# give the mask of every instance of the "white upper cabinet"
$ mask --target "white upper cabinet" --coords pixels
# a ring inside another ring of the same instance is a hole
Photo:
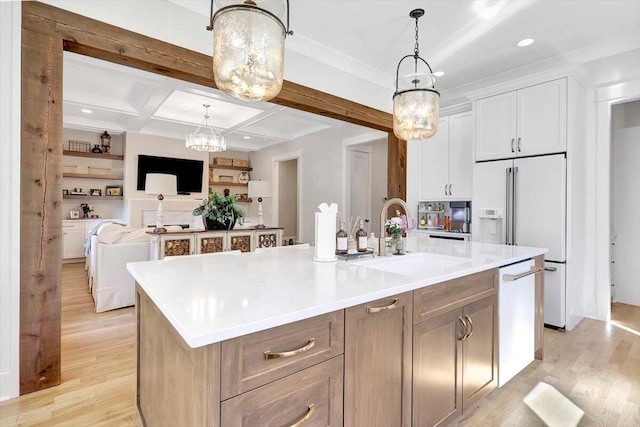
[[[560,79],[517,91],[517,114],[518,118],[517,125],[518,135],[516,147],[518,156],[525,156],[554,153],[565,152],[567,144],[567,79]]]
[[[475,101],[475,129],[476,161],[500,159],[562,152],[566,152],[567,136],[567,80],[564,78]]]
[[[438,131],[431,139],[420,142],[420,200],[470,200],[472,195],[472,148],[473,140],[472,117],[471,111],[439,118]]]
[[[475,106],[475,127],[476,149],[476,161],[506,158],[515,156],[516,129],[516,92],[509,92],[507,93],[498,95],[476,101]]]
[[[430,200],[442,198],[446,198],[447,195],[446,188],[449,182],[448,174],[449,166],[449,117],[440,117],[438,124],[438,129],[435,135],[430,138],[420,142],[420,200]]]
[[[449,194],[451,199],[460,199],[471,200],[472,192],[473,158],[473,124],[471,111],[450,116],[449,127]]]

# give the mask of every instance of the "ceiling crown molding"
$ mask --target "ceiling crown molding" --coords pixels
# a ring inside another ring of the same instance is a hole
[[[295,36],[287,39],[285,48],[306,57],[319,61],[339,70],[347,73],[387,89],[392,89],[395,80],[393,75],[381,71],[349,56],[308,38],[296,31]]]

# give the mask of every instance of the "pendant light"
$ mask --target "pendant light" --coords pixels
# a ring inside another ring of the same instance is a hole
[[[418,19],[424,15],[424,9],[415,9],[410,12],[409,16],[415,20],[415,44],[414,53],[403,57],[398,64],[396,76],[395,91],[393,98],[393,126],[394,134],[400,139],[407,141],[411,139],[426,139],[434,135],[437,130],[439,114],[439,102],[440,94],[435,89],[435,81],[432,70],[428,63],[419,56]],[[406,58],[413,58],[413,69],[403,77],[403,88],[399,89],[400,71],[402,63]]]
[[[247,0],[239,5],[232,0],[211,0],[210,25],[206,29],[213,32],[213,72],[216,85],[222,91],[238,99],[249,101],[260,101],[269,100],[277,96],[282,87],[284,67],[284,43],[286,36],[294,34],[289,29],[289,1],[275,0],[257,0],[263,7],[259,7],[255,1]],[[286,26],[278,15],[282,15],[282,5],[286,10]],[[219,8],[213,15],[214,1]]]
[[[186,138],[186,147],[192,149],[200,151],[219,152],[226,150],[226,142],[224,137],[208,123],[209,116],[208,113],[208,109],[211,105],[202,104],[205,108],[205,113],[204,118],[200,126],[194,132],[187,135]]]

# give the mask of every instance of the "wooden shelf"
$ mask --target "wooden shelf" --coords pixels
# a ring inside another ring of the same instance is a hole
[[[77,151],[63,150],[63,155],[68,156],[80,157],[93,158],[107,159],[112,160],[124,160],[124,155],[120,155],[104,153],[80,152]]]
[[[209,185],[224,186],[235,186],[248,187],[248,183],[242,184],[244,183],[226,182],[215,181],[211,181],[210,180]]]
[[[119,200],[123,200],[123,196],[97,196],[85,195],[87,196],[79,195],[63,195],[63,199],[100,199]]]
[[[221,169],[230,170],[247,171],[251,171],[254,170],[250,167],[229,166],[217,165],[209,165],[210,170],[211,169]]]
[[[236,203],[252,203],[253,201],[253,199],[249,198],[245,199],[236,200]]]
[[[123,180],[123,175],[106,175],[88,174],[72,173],[66,172],[68,173],[63,173],[63,177],[66,178],[77,178],[96,179],[119,180]]]

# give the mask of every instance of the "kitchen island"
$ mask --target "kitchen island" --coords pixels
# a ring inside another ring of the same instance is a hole
[[[137,284],[138,348],[137,408],[145,425],[265,426],[270,425],[324,426],[397,425],[432,425],[452,422],[497,385],[498,333],[497,312],[498,268],[531,258],[541,267],[545,249],[441,240],[419,239],[413,254],[331,263],[313,263],[314,249],[302,245],[262,250],[251,254],[230,253],[197,255],[127,265]],[[541,327],[542,275],[536,274],[536,355],[541,357]]]

